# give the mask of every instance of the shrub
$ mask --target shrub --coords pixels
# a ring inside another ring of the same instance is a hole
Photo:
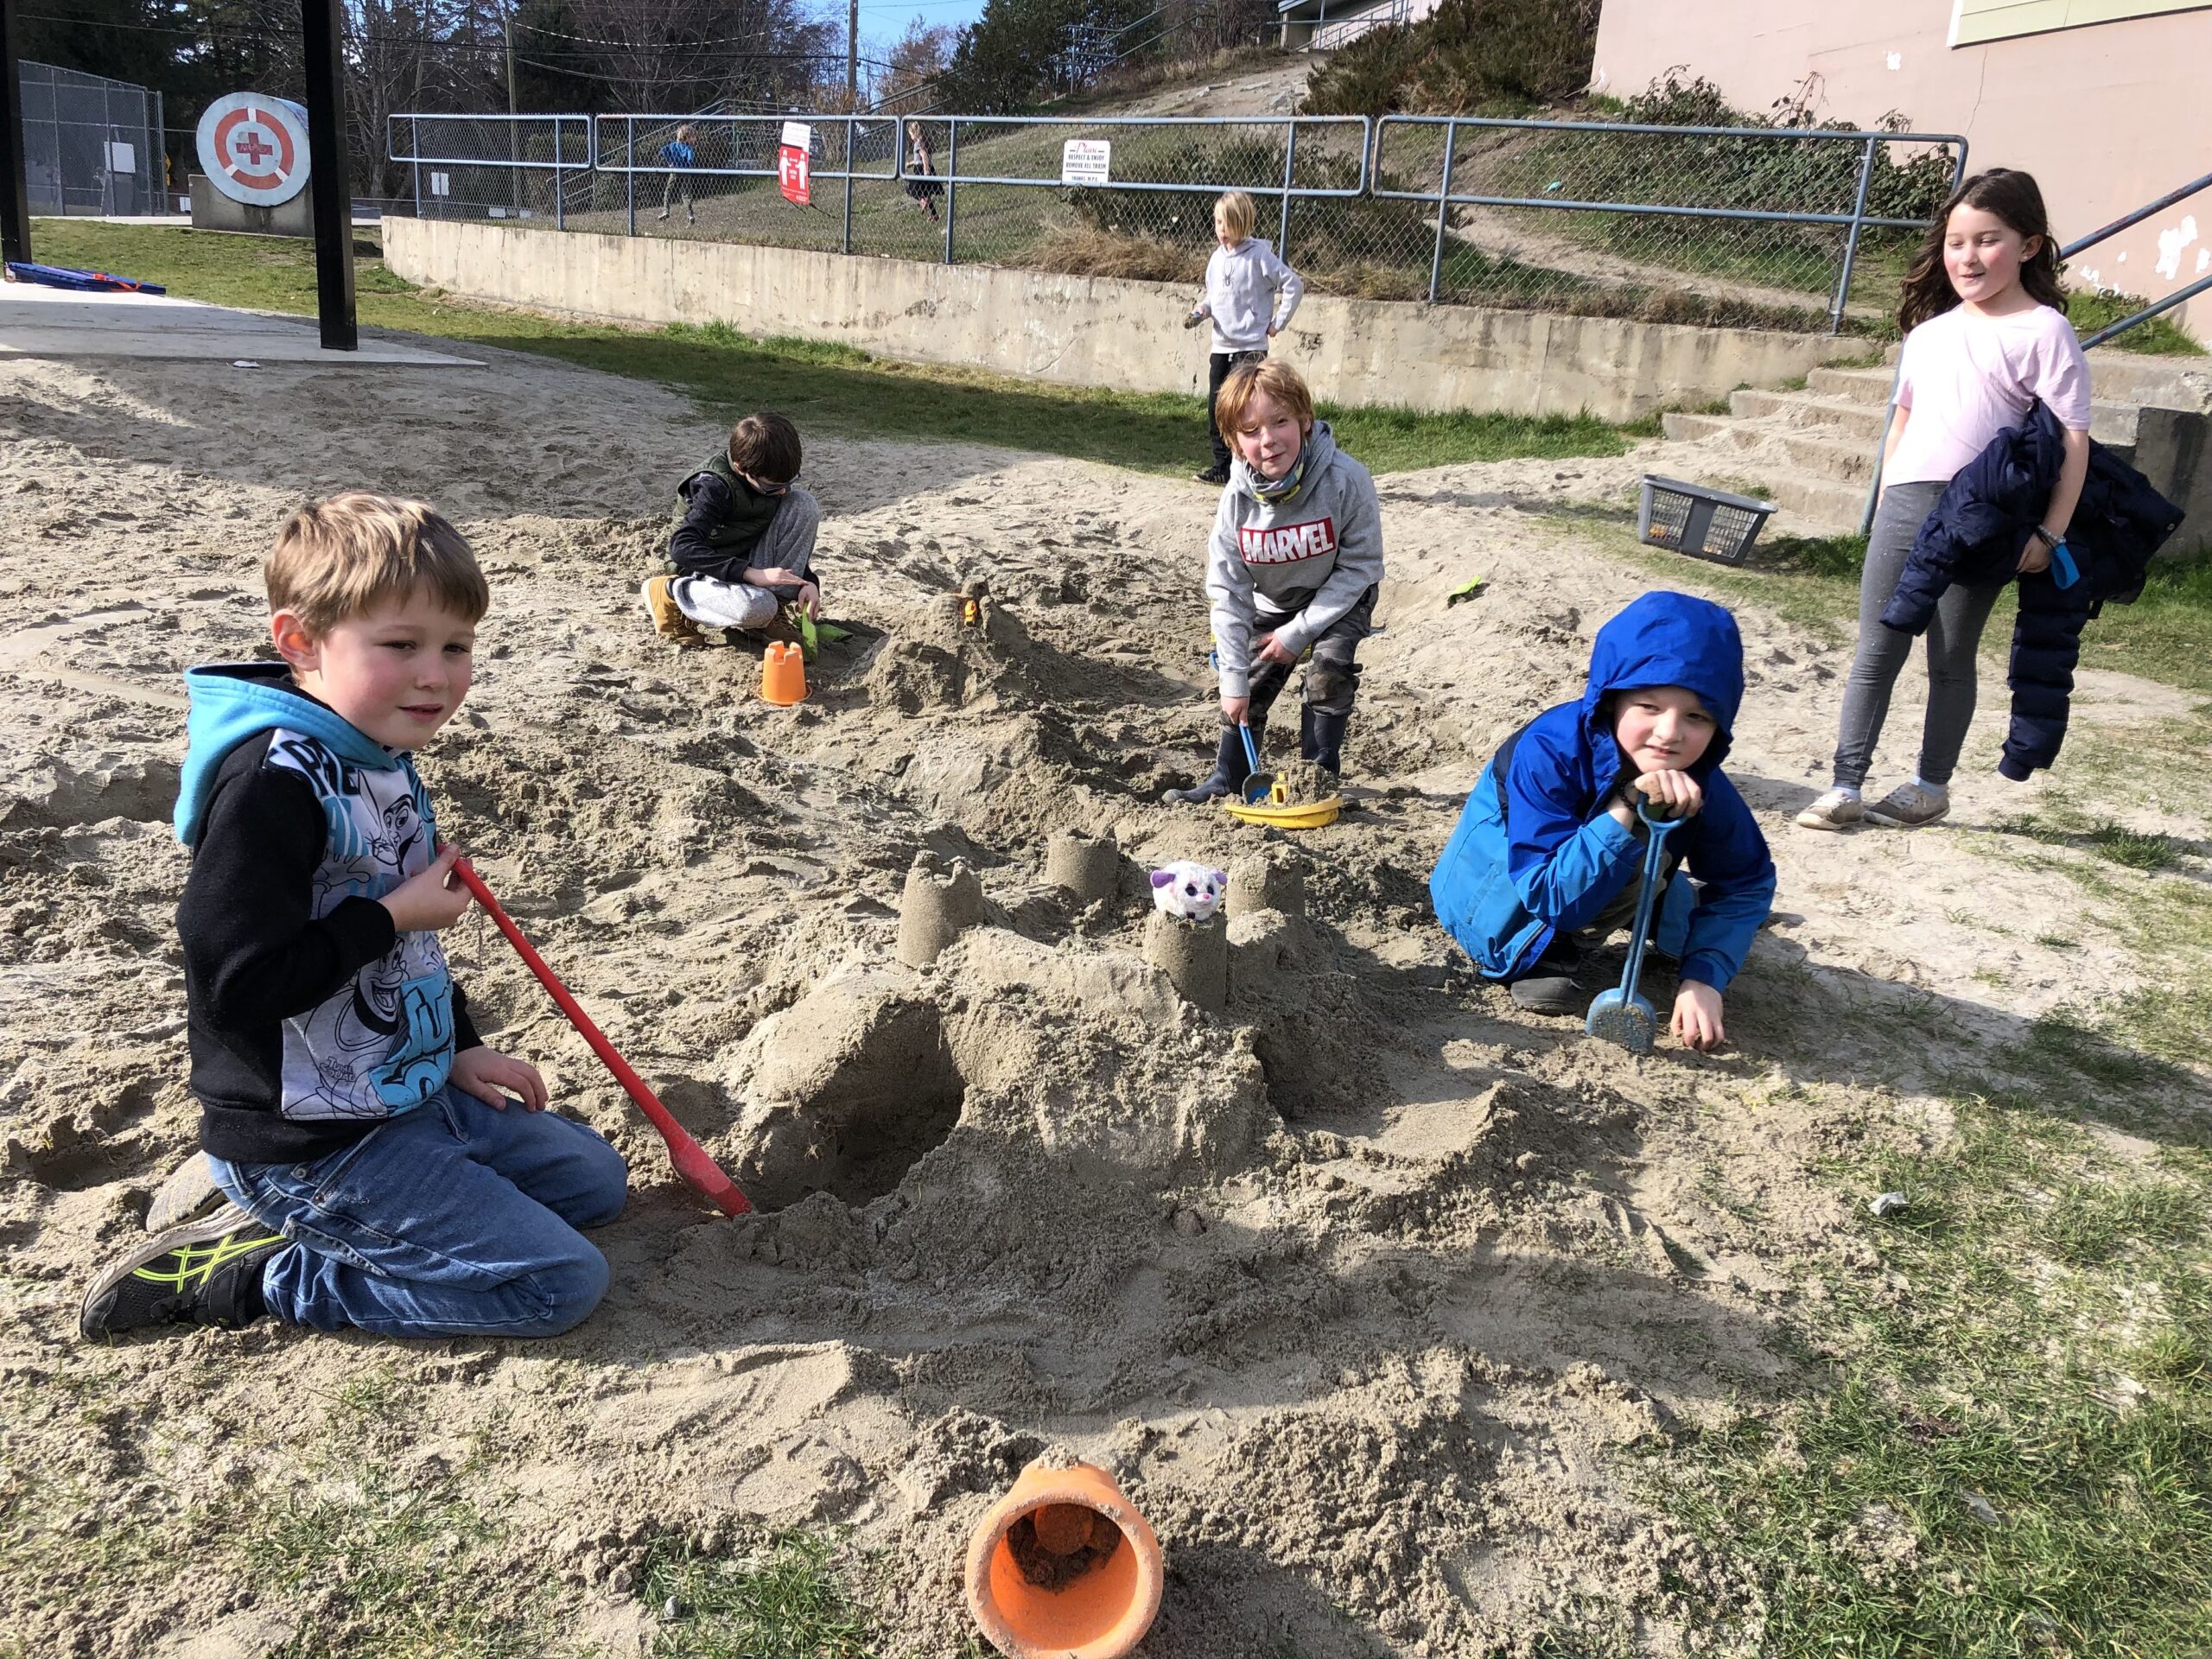
[[[1344,48],[1310,83],[1305,108],[1308,112],[1344,114],[1510,112],[1574,96],[1586,86],[1592,67],[1599,0],[1445,0],[1436,11],[1416,23],[1373,30]]]

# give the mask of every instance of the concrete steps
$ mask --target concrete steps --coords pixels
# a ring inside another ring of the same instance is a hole
[[[1669,413],[1662,418],[1669,439],[1696,444],[1707,454],[1707,473],[1756,489],[1781,509],[1776,528],[1783,533],[1827,534],[1857,529],[1885,425],[1894,373],[1893,361],[1871,366],[1815,368],[1802,390],[1740,390],[1730,396],[1728,414]],[[2135,454],[2144,409],[2212,413],[2212,359],[2129,358],[2102,352],[2093,355],[2092,436],[2125,458]]]

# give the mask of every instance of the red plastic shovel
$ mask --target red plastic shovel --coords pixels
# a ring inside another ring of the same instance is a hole
[[[594,1023],[511,919],[464,857],[456,861],[454,869],[569,1020],[664,1141],[672,1166],[683,1180],[731,1217],[748,1213],[753,1208],[732,1180],[682,1127]]]

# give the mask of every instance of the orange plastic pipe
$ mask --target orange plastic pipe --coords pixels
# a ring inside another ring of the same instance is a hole
[[[1027,1466],[1007,1494],[984,1516],[971,1536],[964,1580],[970,1611],[991,1643],[1012,1659],[1121,1659],[1140,1643],[1157,1616],[1164,1586],[1164,1560],[1156,1535],[1106,1471],[1085,1463],[1054,1467],[1039,1459]],[[1023,1572],[1007,1537],[1023,1516],[1030,1516],[1037,1542],[1055,1554],[1069,1554],[1091,1530],[1090,1517],[1095,1513],[1120,1530],[1120,1544],[1112,1553],[1056,1590],[1032,1583]]]
[[[510,918],[465,857],[455,861],[454,871],[556,1003],[664,1140],[673,1167],[681,1179],[731,1217],[749,1213],[753,1208],[732,1180],[674,1118],[650,1088],[618,1052]]]

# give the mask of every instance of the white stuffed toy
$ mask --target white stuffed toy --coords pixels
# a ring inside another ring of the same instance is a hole
[[[1188,921],[1203,922],[1210,920],[1220,907],[1229,880],[1227,873],[1190,861],[1179,861],[1151,872],[1150,879],[1155,907],[1165,914]]]

